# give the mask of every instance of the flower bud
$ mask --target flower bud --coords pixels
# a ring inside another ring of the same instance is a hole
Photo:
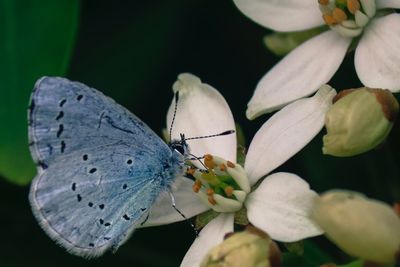
[[[400,249],[400,219],[391,207],[383,202],[367,198],[363,195],[352,191],[337,190],[333,190],[323,194],[317,201],[311,216],[314,221],[325,231],[327,237],[339,246],[344,251],[353,256],[376,263],[393,263],[396,259],[396,254]]]
[[[327,133],[323,138],[323,153],[335,156],[351,156],[365,152],[377,146],[386,138],[390,131],[399,109],[399,104],[389,90],[364,88],[343,90],[333,99],[334,103],[327,113],[325,123]]]
[[[247,227],[245,231],[228,235],[226,239],[222,243],[211,249],[202,262],[201,267],[223,267],[227,266],[234,267],[272,267],[279,266],[281,257],[279,249],[274,241],[271,240],[267,234],[254,227]]]

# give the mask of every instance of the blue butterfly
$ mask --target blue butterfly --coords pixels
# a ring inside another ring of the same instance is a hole
[[[174,142],[169,146],[160,139],[150,128],[134,115],[111,99],[100,92],[83,84],[58,77],[44,77],[38,80],[33,90],[28,111],[30,148],[32,156],[38,166],[38,173],[32,183],[29,197],[33,212],[45,232],[54,240],[73,254],[89,258],[99,256],[109,249],[116,250],[147,217],[150,209],[158,196],[169,189],[176,176],[184,174],[185,152],[187,145],[184,139]]]

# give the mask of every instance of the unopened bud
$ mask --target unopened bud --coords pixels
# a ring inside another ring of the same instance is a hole
[[[381,143],[386,138],[390,131],[399,109],[399,104],[395,98],[389,90],[364,88],[343,90],[334,99],[334,103],[327,113],[325,123],[327,133],[323,138],[323,153],[335,156],[351,156],[362,153],[374,148]]]
[[[334,190],[324,193],[317,201],[311,217],[325,232],[327,237],[337,244],[341,249],[349,254],[371,262],[380,263],[393,263],[396,259],[396,255],[400,248],[400,219],[391,207],[383,202],[367,198],[363,195],[355,192],[340,190]]]
[[[201,267],[223,267],[227,266],[236,267],[275,267],[280,266],[280,261],[281,257],[279,249],[274,241],[271,240],[267,234],[256,228],[252,227],[247,227],[245,231],[237,233],[230,234],[225,237],[227,237],[223,242],[212,249],[209,252],[202,262]]]

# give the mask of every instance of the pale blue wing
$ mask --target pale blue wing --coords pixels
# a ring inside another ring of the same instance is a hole
[[[81,149],[89,148],[103,144],[112,143],[116,141],[122,141],[133,144],[139,143],[148,150],[154,152],[160,149],[168,149],[167,145],[144,123],[130,112],[102,93],[79,82],[72,82],[64,78],[56,77],[44,77],[38,80],[32,93],[29,109],[29,135],[31,151],[36,162],[44,167],[49,165],[57,156]]]
[[[30,199],[33,211],[44,230],[57,242],[74,254],[89,257],[94,257],[102,254],[110,248],[116,248],[123,243],[136,226],[145,220],[148,211],[159,194],[167,189],[181,169],[182,156],[174,152],[141,121],[109,98],[97,91],[78,83],[74,83],[62,78],[44,78],[37,82],[32,98],[34,104],[30,109],[30,137],[33,144],[30,149],[42,167],[31,185]],[[58,126],[63,125],[61,133]]]

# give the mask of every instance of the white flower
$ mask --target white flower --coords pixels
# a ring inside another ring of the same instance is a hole
[[[327,83],[339,67],[354,37],[360,38],[355,53],[354,63],[359,78],[364,85],[373,88],[385,88],[397,93],[400,89],[400,14],[394,13],[381,17],[377,15],[379,10],[386,8],[400,8],[400,0],[347,0],[348,8],[335,3],[347,1],[322,0],[233,0],[237,7],[248,17],[261,25],[276,31],[288,32],[293,31],[299,31],[327,24],[331,29],[312,38],[295,49],[268,72],[260,81],[257,86],[254,94],[248,105],[246,114],[249,119],[253,119],[258,116],[278,109],[295,100],[313,93],[323,84]]]
[[[244,205],[247,209],[247,217],[252,224],[266,232],[276,241],[291,242],[321,234],[321,231],[308,217],[317,194],[311,190],[306,182],[294,174],[281,172],[270,175],[263,180],[255,191],[250,192],[250,188],[261,178],[286,161],[306,145],[323,127],[325,114],[330,105],[335,92],[330,86],[323,86],[314,97],[299,100],[289,105],[270,118],[255,135],[249,147],[244,168],[236,164],[236,136],[233,134],[211,138],[188,140],[191,153],[197,156],[208,154],[216,155],[211,163],[205,161],[205,165],[214,164],[220,166],[221,162],[240,187],[234,193],[236,198],[228,199],[215,192],[213,201],[208,200],[202,188],[197,194],[192,190],[193,180],[180,176],[173,191],[177,207],[186,217],[192,217],[211,208],[221,213],[204,227],[184,258],[181,266],[197,266],[211,247],[222,241],[225,233],[233,231],[234,213]],[[190,74],[181,74],[173,87],[174,91],[179,90],[179,102],[172,135],[173,139],[179,139],[179,134],[184,133],[186,137],[205,136],[235,129],[233,116],[225,100],[217,90],[206,84],[201,83],[200,79]],[[150,213],[146,226],[168,223],[182,220],[181,216],[172,208],[170,198],[166,195],[159,198]],[[175,102],[173,99],[167,117],[167,125],[171,125]],[[199,170],[195,177],[201,175]],[[219,172],[216,166],[215,173]]]

